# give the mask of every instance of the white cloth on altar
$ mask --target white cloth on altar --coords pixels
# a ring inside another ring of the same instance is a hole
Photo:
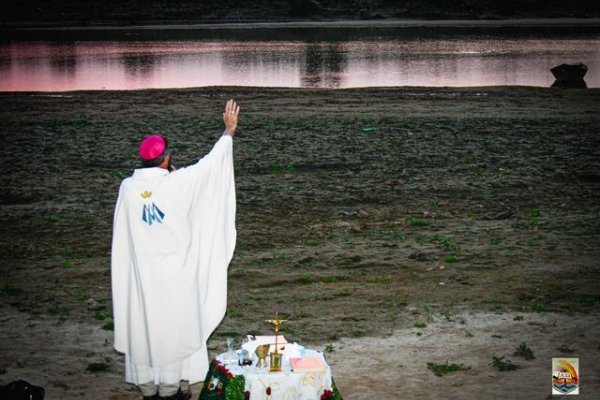
[[[207,339],[223,318],[226,310],[227,280],[227,269],[233,254],[236,239],[235,220],[236,207],[231,136],[223,135],[208,154],[194,165],[170,173],[162,168],[145,168],[135,170],[133,175],[122,182],[115,210],[111,259],[115,349],[127,355],[126,381],[138,384],[148,382],[139,379],[148,375],[146,368],[150,367],[155,383],[159,383],[160,375],[169,376],[179,366],[184,369],[180,378],[194,382],[202,380],[208,370]]]
[[[254,354],[258,346],[265,344],[271,345],[268,352],[273,352],[275,349],[275,343],[276,341],[275,336],[256,336],[255,339],[252,339],[242,344],[242,349],[246,350],[250,354]],[[283,351],[287,352],[288,343],[286,339],[283,335],[278,335],[278,342],[277,346],[279,352]]]
[[[302,348],[301,352],[304,356],[311,357],[319,357],[325,367],[325,372],[294,372],[290,370],[289,363],[285,354],[282,361],[283,371],[275,373],[269,372],[269,368],[260,368],[256,367],[257,356],[253,354],[253,366],[240,366],[236,364],[224,365],[233,375],[243,375],[245,379],[245,386],[244,390],[250,392],[250,399],[257,400],[267,400],[271,399],[284,400],[311,400],[320,399],[325,390],[332,390],[332,386],[333,382],[331,368],[327,363],[322,352]],[[216,357],[218,361],[223,362],[223,354]],[[271,395],[266,395],[266,389],[271,387]]]

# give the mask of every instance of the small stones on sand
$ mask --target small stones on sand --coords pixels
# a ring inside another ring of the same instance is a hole
[[[86,302],[88,310],[93,311],[97,311],[106,308],[106,306],[100,303],[96,300],[92,298],[89,298]]]

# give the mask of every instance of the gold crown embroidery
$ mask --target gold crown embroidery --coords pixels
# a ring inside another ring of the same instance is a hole
[[[143,191],[145,192],[141,193],[141,197],[145,199],[147,199],[151,197],[152,196],[152,192],[147,191]]]

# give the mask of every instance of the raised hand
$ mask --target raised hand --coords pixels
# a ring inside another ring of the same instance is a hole
[[[225,109],[223,114],[223,118],[225,126],[225,132],[229,135],[233,137],[235,133],[237,126],[238,120],[238,116],[240,108],[235,101],[230,99],[226,104]]]

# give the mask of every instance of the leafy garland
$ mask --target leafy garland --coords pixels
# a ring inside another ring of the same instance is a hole
[[[245,384],[245,379],[243,375],[234,376],[224,365],[214,358],[209,366],[209,370],[204,382],[199,398],[203,400],[245,400],[249,398],[249,393],[244,392]]]
[[[325,390],[323,394],[321,395],[320,399],[323,400],[343,400],[343,398],[336,385],[332,376],[332,390]]]
[[[214,358],[211,363],[198,400],[246,400],[250,399],[250,392],[245,390],[245,378],[242,374],[234,376],[222,363]],[[344,400],[332,378],[332,390],[325,390],[319,400]],[[267,393],[270,396],[270,388],[269,386]]]

